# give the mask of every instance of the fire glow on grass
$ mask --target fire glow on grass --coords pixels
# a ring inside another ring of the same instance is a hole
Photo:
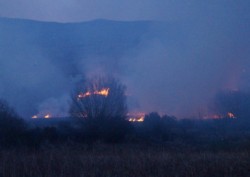
[[[109,95],[109,90],[111,89],[107,88],[102,88],[104,89],[94,91],[92,92],[88,91],[85,93],[81,93],[77,95],[78,100],[79,99],[82,99],[88,97],[92,95],[100,95],[106,97]],[[31,118],[33,119],[42,118],[48,119],[54,117],[61,117],[60,115],[56,115],[58,116],[54,115],[53,114],[53,117],[51,113],[42,114],[38,113],[40,114],[33,115]]]
[[[202,117],[205,119],[221,119],[225,118],[236,119],[237,117],[231,112],[229,112],[225,115],[216,115],[218,114],[213,115],[209,115]]]
[[[35,115],[31,117],[32,119],[43,118],[48,119],[52,117],[52,115],[50,114],[46,114],[41,116]]]
[[[145,117],[145,113],[141,112],[137,112],[135,113],[128,113],[128,115],[126,115],[130,118],[128,120],[131,122],[143,122]]]
[[[109,88],[105,88],[101,89],[102,90],[92,92],[88,91],[87,92],[78,94],[78,97],[79,99],[87,97],[93,95],[99,95],[107,97],[109,94]]]
[[[47,119],[51,118],[51,115],[50,114],[47,114],[43,117]]]
[[[33,118],[31,119],[34,119],[39,118],[37,117],[39,116],[35,115],[31,117]]]

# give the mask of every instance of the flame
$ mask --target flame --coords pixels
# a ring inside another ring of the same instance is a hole
[[[144,121],[144,117],[139,117],[141,118],[129,118],[129,121],[132,122],[143,122]]]
[[[102,90],[92,92],[88,91],[85,93],[81,93],[77,95],[78,99],[84,98],[90,96],[94,94],[95,95],[99,95],[107,97],[109,94],[109,88],[105,88],[101,89]]]
[[[47,114],[43,115],[34,115],[31,117],[32,119],[43,118],[48,119],[52,117],[51,114]]]
[[[107,97],[109,93],[109,88],[105,88],[99,91],[95,91],[94,94],[99,95],[101,95]]]
[[[50,114],[47,114],[43,117],[47,119],[51,118],[51,115]]]
[[[227,116],[228,118],[232,118],[235,119],[236,117],[233,113],[229,112],[228,111]]]
[[[33,119],[35,119],[39,117],[37,115],[33,115],[32,118]]]
[[[78,96],[78,98],[84,98],[91,95],[91,92],[87,91],[89,92],[84,93],[80,93]]]
[[[135,113],[128,113],[127,117],[128,116],[129,117],[128,121],[133,122],[143,122],[145,117],[145,113],[139,112]]]

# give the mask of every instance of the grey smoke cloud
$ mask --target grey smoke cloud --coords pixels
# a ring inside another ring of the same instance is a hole
[[[34,113],[39,111],[37,109],[42,102],[46,102],[46,100],[52,97],[56,99],[61,99],[61,97],[66,97],[62,94],[70,94],[70,81],[60,69],[53,63],[51,59],[44,55],[41,49],[36,45],[29,44],[29,40],[24,37],[19,37],[23,41],[17,46],[13,45],[16,41],[6,41],[10,49],[3,47],[0,48],[1,57],[0,64],[1,69],[0,72],[0,95],[1,99],[7,100],[16,110],[20,115],[24,116],[29,116]],[[5,41],[1,44],[6,44]],[[12,35],[16,35],[14,32]]]
[[[197,117],[200,113],[205,114],[208,112],[207,107],[215,94],[220,90],[228,89],[233,90],[241,89],[245,90],[249,90],[250,58],[249,52],[247,48],[250,46],[249,34],[250,24],[242,19],[213,19],[209,24],[208,21],[190,21],[187,23],[183,22],[180,26],[181,31],[176,31],[173,39],[166,37],[166,39],[151,41],[146,45],[139,49],[137,55],[124,61],[129,61],[127,65],[129,69],[130,76],[127,81],[128,87],[140,103],[138,109],[150,111],[157,111],[161,113],[173,114],[182,117]]]

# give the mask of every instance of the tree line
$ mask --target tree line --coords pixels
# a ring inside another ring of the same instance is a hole
[[[220,92],[215,96],[212,109],[217,113],[221,115],[225,115],[229,112],[233,113],[237,118],[232,119],[226,116],[219,119],[177,119],[176,117],[166,115],[160,116],[157,112],[153,112],[146,115],[143,122],[131,122],[127,121],[127,109],[125,91],[125,86],[116,79],[109,77],[98,77],[94,78],[88,78],[82,81],[77,88],[72,95],[72,101],[70,109],[71,119],[59,121],[55,124],[48,125],[44,127],[38,126],[30,126],[30,121],[25,121],[3,100],[0,101],[0,148],[21,147],[39,148],[45,145],[55,145],[75,143],[94,143],[98,142],[109,143],[136,143],[157,144],[164,145],[172,149],[185,148],[191,149],[218,150],[222,149],[224,150],[245,149],[250,148],[250,114],[249,110],[250,102],[250,94],[246,92],[236,91],[228,91]]]

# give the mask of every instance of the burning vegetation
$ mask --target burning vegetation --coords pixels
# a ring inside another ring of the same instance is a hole
[[[92,95],[100,95],[106,97],[109,95],[109,90],[111,89],[107,88],[104,88],[100,90],[98,91],[99,90],[92,91],[94,92],[88,91],[84,93],[79,93],[78,95],[78,99],[80,99],[88,97]]]
[[[132,113],[128,113],[127,115],[129,123],[130,122],[143,122],[145,117],[145,113],[141,112],[134,112]]]
[[[39,117],[37,115],[33,115],[31,118],[33,119],[37,119]]]
[[[194,158],[189,154],[194,153],[194,157],[199,159],[190,160],[190,164],[184,164],[185,168],[181,175],[187,176],[187,170],[197,162],[198,169],[197,170],[198,176],[202,176],[205,168],[199,164],[209,158],[209,167],[207,170],[211,170],[211,163],[216,167],[207,177],[219,172],[222,176],[227,173],[230,176],[249,176],[249,140],[250,129],[249,122],[243,122],[239,119],[235,119],[233,113],[228,112],[228,117],[233,119],[197,120],[178,120],[174,117],[165,115],[162,116],[157,113],[151,113],[147,115],[143,113],[133,113],[127,114],[127,117],[132,116],[131,121],[143,119],[144,121],[139,124],[133,124],[129,122],[118,119],[106,120],[108,119],[95,119],[94,121],[86,118],[83,125],[78,121],[56,122],[32,128],[28,128],[15,118],[10,109],[6,109],[0,102],[0,146],[2,150],[3,160],[3,166],[2,173],[5,177],[12,173],[5,171],[17,166],[18,175],[23,174],[23,176],[36,176],[40,174],[41,169],[37,162],[45,162],[42,165],[45,173],[49,176],[57,174],[59,176],[63,174],[76,176],[75,163],[69,161],[67,170],[73,169],[66,174],[63,170],[65,167],[65,157],[63,156],[65,153],[70,161],[75,154],[74,162],[79,161],[77,168],[82,169],[82,160],[86,159],[86,163],[93,162],[93,174],[96,174],[96,163],[100,162],[100,154],[104,158],[101,164],[105,169],[107,166],[106,162],[113,163],[113,167],[117,167],[117,161],[114,157],[127,160],[127,165],[122,162],[119,165],[124,168],[125,177],[129,168],[132,175],[138,168],[147,166],[138,172],[138,175],[144,174],[144,176],[148,176],[148,165],[141,165],[141,158],[147,162],[149,155],[155,158],[150,162],[149,160],[150,170],[157,168],[152,175],[157,176],[162,169],[170,170],[164,166],[157,167],[167,160],[158,158],[167,157],[170,165],[173,164],[173,160],[177,159],[175,166],[179,167],[180,162],[183,162],[182,155],[188,159]],[[23,163],[31,164],[30,161],[35,162],[29,170],[23,168]],[[131,163],[139,153],[136,169]],[[176,174],[176,168],[171,171],[166,171],[162,176],[171,172],[172,177]],[[63,164],[58,168],[58,158],[63,157]],[[218,168],[218,158],[222,162],[228,162]],[[107,97],[99,95],[91,95],[94,97],[101,97],[106,99]],[[220,173],[222,167],[226,167],[225,172]],[[194,176],[194,172],[192,168],[189,176]],[[215,158],[211,158],[211,153],[216,154]],[[24,156],[20,159],[20,152],[23,152]],[[236,152],[234,159],[230,154]],[[114,171],[113,176],[117,176],[117,171]],[[239,159],[239,155],[247,158]],[[175,154],[176,158],[168,155]],[[216,157],[222,153],[223,157]],[[230,164],[234,164],[234,168],[231,168]],[[203,151],[210,154],[201,154]],[[48,161],[50,170],[48,174]],[[95,156],[97,161],[92,161]],[[240,162],[235,164],[235,159]],[[22,158],[28,158],[24,162]],[[83,169],[89,172],[89,168]],[[130,158],[128,153],[132,153]],[[35,154],[26,154],[31,152]],[[79,157],[85,157],[81,160]],[[154,165],[157,160],[157,166]],[[165,153],[164,157],[161,153]],[[13,153],[13,157],[9,155]],[[112,159],[104,159],[107,157]],[[232,173],[232,169],[236,172]],[[121,155],[125,157],[120,158]]]
[[[72,97],[72,103],[70,107],[70,115],[73,117],[92,119],[125,119],[127,114],[127,108],[125,92],[125,86],[115,79],[111,77],[102,77],[99,76],[86,79],[84,82],[81,82],[79,88],[75,92]]]
[[[236,119],[237,117],[231,112],[229,112],[224,115],[215,114],[213,115],[207,115],[202,118],[204,119],[222,119],[226,118],[231,119]]]
[[[40,114],[40,113],[36,115],[34,115],[30,118],[35,119],[42,118],[49,119],[53,117],[58,117],[54,115],[49,114],[51,113],[44,114]]]
[[[126,100],[125,87],[115,80],[104,78],[92,79],[94,78],[88,80],[80,90],[76,92],[72,98],[73,101],[71,106],[70,111],[71,116],[77,117],[88,118],[95,118],[99,117],[107,118],[122,117],[130,122],[143,122],[145,118],[145,112],[127,112],[126,104]],[[248,113],[248,99],[250,101],[250,97],[248,94],[238,91],[219,92],[214,99],[213,108],[210,112],[214,112],[216,114],[210,114],[200,117],[206,119],[222,119],[226,118],[230,119],[234,119],[238,118],[238,115],[243,115]],[[34,119],[39,118],[43,118],[48,119],[54,117],[62,117],[46,111],[44,113],[40,113],[31,117]]]

